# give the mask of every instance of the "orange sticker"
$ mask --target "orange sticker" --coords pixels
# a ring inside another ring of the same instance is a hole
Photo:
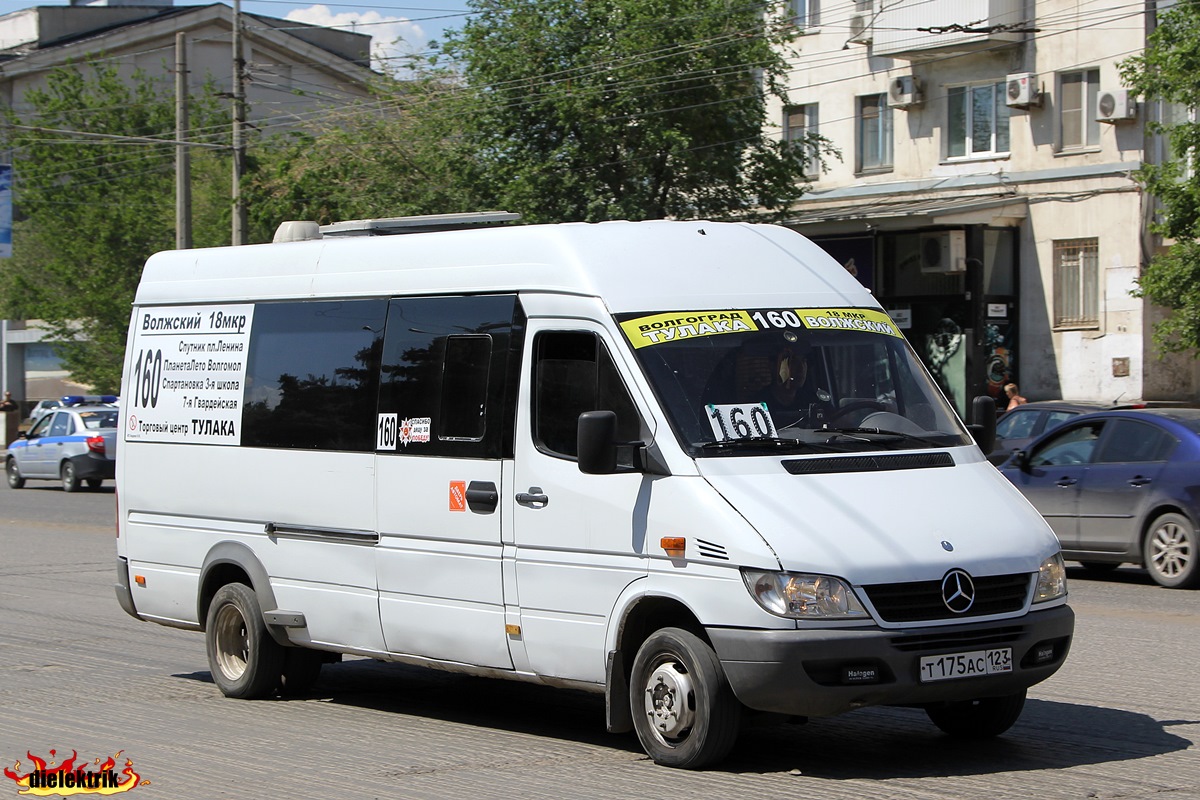
[[[466,481],[451,481],[449,484],[449,511],[466,511]]]

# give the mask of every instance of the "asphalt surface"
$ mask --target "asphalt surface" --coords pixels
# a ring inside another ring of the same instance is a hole
[[[1079,620],[1068,664],[1054,677],[1033,689],[1022,719],[1004,737],[976,744],[943,737],[919,710],[869,709],[804,725],[770,725],[746,730],[730,758],[714,771],[686,772],[661,768],[647,759],[633,736],[607,735],[601,697],[535,685],[465,677],[360,659],[326,667],[313,693],[298,699],[248,702],[225,699],[210,681],[201,635],[136,621],[120,611],[112,591],[115,568],[112,489],[67,495],[53,484],[31,484],[23,491],[0,488],[0,765],[21,774],[31,769],[29,755],[59,758],[130,760],[143,781],[129,796],[178,800],[232,797],[341,798],[815,798],[822,800],[885,798],[1141,798],[1200,799],[1200,695],[1195,688],[1200,652],[1200,593],[1162,590],[1131,567],[1097,579],[1071,569],[1071,600]],[[0,799],[20,788],[0,772]]]

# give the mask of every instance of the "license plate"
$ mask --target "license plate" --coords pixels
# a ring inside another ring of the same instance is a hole
[[[1012,648],[999,648],[986,650],[922,657],[920,661],[920,681],[923,683],[1012,672]]]

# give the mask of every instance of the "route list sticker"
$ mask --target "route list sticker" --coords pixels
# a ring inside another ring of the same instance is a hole
[[[128,384],[121,402],[125,417],[125,439],[129,441],[176,442],[228,445],[240,445],[242,409],[250,335],[254,306],[250,304],[143,308],[134,315],[131,352],[127,354]]]

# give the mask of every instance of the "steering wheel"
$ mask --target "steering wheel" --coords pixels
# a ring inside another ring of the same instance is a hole
[[[877,411],[886,411],[887,407],[881,402],[869,400],[859,400],[851,402],[846,405],[839,408],[831,414],[828,420],[830,423],[852,412],[865,409]]]

